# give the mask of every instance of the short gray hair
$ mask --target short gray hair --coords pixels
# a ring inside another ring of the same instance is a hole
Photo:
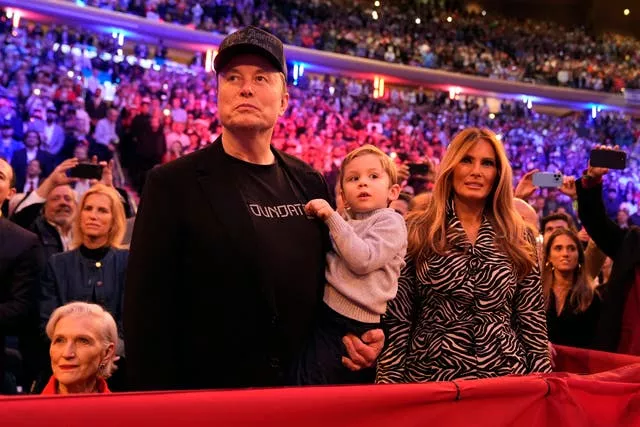
[[[46,327],[46,333],[50,340],[52,340],[56,325],[63,318],[72,315],[82,317],[91,317],[99,323],[98,329],[100,333],[103,344],[105,349],[110,343],[114,343],[114,357],[118,342],[118,332],[116,322],[111,314],[99,305],[85,302],[71,302],[55,309],[48,320]],[[113,357],[106,363],[104,368],[100,370],[99,374],[104,378],[109,378],[116,368]]]

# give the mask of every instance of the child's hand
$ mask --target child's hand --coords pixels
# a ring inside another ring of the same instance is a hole
[[[310,216],[314,216],[324,221],[325,221],[332,215],[334,211],[327,201],[322,199],[314,199],[307,203],[305,207],[305,212]]]

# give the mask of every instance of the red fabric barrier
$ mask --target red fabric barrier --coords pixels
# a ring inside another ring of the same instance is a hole
[[[592,374],[607,371],[634,364],[640,363],[640,357],[631,355],[619,354],[554,345],[556,352],[556,356],[554,357],[555,371],[560,372],[567,372],[579,374]]]
[[[110,426],[133,427],[150,424],[155,427],[198,426],[259,426],[264,427],[290,425],[309,427],[335,427],[364,425],[368,427],[445,425],[450,426],[568,426],[640,426],[640,363],[586,376],[564,373],[478,380],[421,384],[346,387],[322,387],[224,391],[133,393],[104,395],[4,397],[0,399],[0,426],[33,427],[39,426],[94,427]],[[610,355],[560,350],[566,362],[588,356],[590,363],[576,362],[580,366],[605,366],[605,361],[612,364],[624,360]]]

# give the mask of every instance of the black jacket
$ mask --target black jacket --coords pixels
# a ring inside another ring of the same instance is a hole
[[[15,152],[11,162],[16,179],[16,188],[17,192],[23,192],[26,181],[27,165],[28,167],[26,149],[22,149],[16,152]],[[49,153],[42,150],[38,150],[35,159],[39,161],[41,170],[40,181],[49,176],[55,167],[55,158]]]
[[[602,184],[587,189],[583,187],[580,179],[577,183],[579,217],[588,233],[600,250],[613,260],[612,271],[608,282],[601,288],[603,297],[600,316],[592,348],[612,352],[617,350],[620,339],[622,317],[627,296],[635,281],[635,268],[640,264],[640,228],[633,226],[628,229],[622,229],[611,220],[607,216],[602,193]]]
[[[277,357],[283,332],[289,326],[278,317],[276,307],[260,273],[259,255],[270,248],[260,247],[248,209],[236,184],[231,180],[230,163],[219,139],[209,147],[151,170],[144,190],[133,233],[125,288],[124,327],[127,346],[127,366],[131,389],[144,390],[252,387],[276,385],[283,372]],[[326,183],[320,174],[301,161],[273,149],[277,161],[306,200],[317,198],[329,199]],[[321,242],[309,242],[321,249],[317,255],[319,269],[315,283],[299,283],[315,299],[312,303],[292,300],[284,302],[298,310],[301,323],[310,328],[321,299],[324,282],[324,256],[330,245],[326,226],[316,221]]]
[[[21,335],[30,323],[37,311],[36,297],[38,289],[40,276],[44,265],[37,238],[34,234],[24,229],[4,218],[0,218],[0,343],[4,343],[5,335]],[[0,351],[0,379],[4,373],[4,351]],[[0,349],[4,349],[4,344],[1,344]]]
[[[64,247],[60,235],[54,226],[48,223],[43,216],[42,211],[44,204],[40,203],[36,203],[26,207],[11,217],[11,220],[22,227],[31,231],[36,234],[41,244],[45,263],[53,255],[64,251]]]

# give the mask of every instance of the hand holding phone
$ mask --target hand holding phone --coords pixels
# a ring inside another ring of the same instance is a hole
[[[563,175],[560,173],[542,172],[538,172],[532,175],[532,181],[535,186],[542,188],[560,188],[563,183]]]

